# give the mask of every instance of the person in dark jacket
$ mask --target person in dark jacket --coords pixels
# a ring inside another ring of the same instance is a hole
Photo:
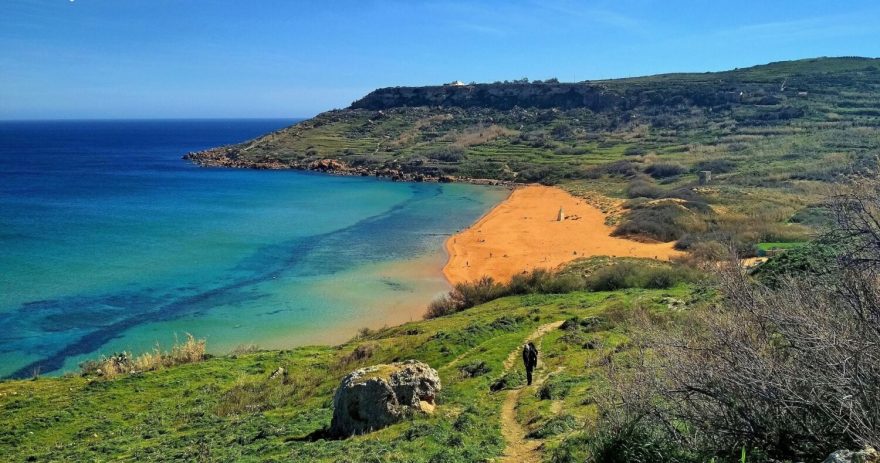
[[[524,365],[526,370],[527,378],[527,384],[530,385],[532,384],[532,373],[534,369],[537,365],[538,356],[538,352],[536,346],[532,342],[528,342],[524,347],[522,353]]]

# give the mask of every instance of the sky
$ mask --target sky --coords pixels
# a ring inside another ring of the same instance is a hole
[[[1,0],[0,5],[0,119],[231,118],[308,117],[329,109],[344,107],[378,87],[440,84],[456,80],[486,82],[524,78],[575,81],[675,72],[724,70],[776,61],[821,56],[880,56],[880,3],[875,0],[852,1],[772,0],[728,2],[721,0],[490,1],[268,0]]]

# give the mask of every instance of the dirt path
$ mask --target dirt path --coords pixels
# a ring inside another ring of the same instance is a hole
[[[540,449],[542,441],[525,438],[526,432],[516,419],[516,406],[523,391],[532,389],[541,385],[546,378],[546,375],[541,375],[533,382],[533,386],[530,386],[508,391],[502,405],[500,418],[502,434],[506,442],[506,446],[501,461],[509,463],[536,463],[541,461]],[[560,327],[563,321],[549,323],[541,326],[527,337],[524,342],[534,341],[540,347],[541,338],[551,331]],[[510,370],[514,365],[517,358],[521,353],[518,346],[508,357],[504,362],[505,370]],[[539,368],[542,366],[539,358]]]

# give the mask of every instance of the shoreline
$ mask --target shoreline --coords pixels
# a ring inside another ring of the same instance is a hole
[[[443,242],[443,250],[446,255],[446,259],[441,271],[442,275],[451,288],[462,281],[454,281],[454,275],[451,275],[449,269],[456,252],[452,247],[455,241],[456,237],[473,228],[478,227],[492,215],[495,211],[509,200],[518,187],[513,187],[505,198],[480,217],[472,224],[466,228],[451,235]]]
[[[674,249],[674,243],[645,243],[612,236],[613,227],[605,223],[605,214],[585,199],[576,197],[561,188],[536,185],[528,185],[514,189],[509,196],[468,228],[448,238],[444,244],[448,257],[442,272],[451,285],[474,281],[486,275],[504,283],[515,275],[540,268],[553,270],[575,259],[597,256],[654,258],[660,260],[666,260],[684,254]],[[566,220],[556,220],[561,207]]]
[[[238,156],[241,150],[234,147],[220,147],[188,153],[181,158],[202,167],[209,167],[232,168],[262,170],[291,170],[321,173],[338,176],[354,176],[382,178],[397,182],[434,183],[464,183],[478,185],[515,187],[522,184],[510,181],[493,179],[462,177],[433,173],[412,172],[400,165],[395,165],[383,167],[350,166],[343,162],[332,158],[326,158],[296,161],[291,163],[273,159],[262,161],[241,160]]]

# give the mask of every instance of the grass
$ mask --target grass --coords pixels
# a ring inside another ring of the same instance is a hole
[[[670,297],[688,299],[689,289],[683,286],[665,290],[630,290],[611,292],[508,296],[453,315],[371,332],[338,347],[305,347],[287,351],[252,351],[131,374],[123,373],[111,378],[92,374],[0,382],[0,450],[9,461],[81,461],[109,460],[136,461],[478,461],[501,455],[504,444],[497,419],[504,394],[490,392],[490,386],[506,375],[513,385],[521,369],[505,373],[503,362],[510,352],[518,349],[524,338],[542,324],[572,318],[606,317],[610,324],[584,334],[600,341],[597,348],[586,348],[562,338],[568,331],[556,330],[545,336],[541,356],[546,365],[539,375],[562,368],[564,372],[549,382],[554,391],[549,400],[540,400],[538,388],[532,387],[518,406],[518,414],[530,414],[526,426],[554,448],[575,431],[587,428],[597,413],[591,399],[602,391],[602,359],[625,356],[627,333],[623,321],[631,310],[642,310],[669,313],[664,300]],[[438,369],[444,386],[434,416],[419,415],[379,431],[342,441],[308,439],[330,423],[332,394],[342,376],[357,367],[410,358],[419,359]],[[561,417],[550,403],[560,400],[567,415]],[[269,379],[280,366],[288,373]]]
[[[765,242],[763,243],[758,243],[756,248],[760,251],[782,250],[793,249],[801,247],[807,243],[803,242]]]

